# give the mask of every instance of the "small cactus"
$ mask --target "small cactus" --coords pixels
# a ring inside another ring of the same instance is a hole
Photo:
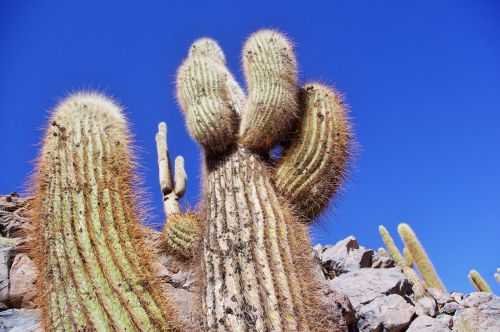
[[[79,93],[69,97],[57,106],[50,119],[38,165],[36,188],[35,216],[36,226],[31,235],[33,243],[39,244],[32,249],[40,272],[39,289],[41,306],[44,312],[44,329],[52,331],[81,331],[85,330],[108,331],[172,331],[180,329],[174,309],[160,291],[158,284],[152,273],[150,252],[145,249],[134,204],[135,198],[132,192],[133,166],[127,122],[119,106],[109,99],[96,93]]]
[[[405,245],[408,249],[412,256],[415,264],[418,269],[428,288],[435,288],[440,290],[446,292],[446,288],[437,274],[432,263],[423,247],[414,232],[408,224],[403,223],[398,225],[398,232]]]
[[[471,283],[477,291],[482,292],[492,293],[492,289],[491,288],[484,278],[482,277],[478,271],[474,270],[470,270],[468,274],[468,277]]]
[[[172,254],[180,258],[188,259],[192,257],[201,237],[200,222],[197,215],[193,213],[183,213],[181,214],[174,214],[170,215],[163,229],[163,235],[165,243],[165,249]]]

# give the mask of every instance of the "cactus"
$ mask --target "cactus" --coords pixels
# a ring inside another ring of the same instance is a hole
[[[500,283],[500,268],[497,268],[495,273],[494,274],[495,279],[497,283]]]
[[[303,116],[302,124],[298,134],[302,139],[295,139],[291,145],[284,151],[284,156],[277,167],[275,179],[277,190],[287,197],[296,210],[309,220],[316,216],[323,210],[337,190],[345,176],[346,164],[349,158],[351,136],[351,132],[344,105],[339,93],[319,84],[307,84],[303,91],[303,100],[307,111]]]
[[[264,30],[252,35],[245,45],[243,53],[243,64],[249,89],[247,98],[225,65],[225,57],[215,41],[205,38],[198,40],[192,45],[187,58],[179,68],[177,79],[177,96],[191,136],[204,147],[205,170],[203,210],[200,217],[204,222],[201,249],[204,290],[202,296],[205,329],[212,331],[340,331],[339,327],[321,303],[321,283],[313,276],[313,262],[307,226],[299,221],[307,220],[320,213],[343,177],[351,137],[344,108],[336,92],[319,84],[311,84],[301,89],[297,88],[296,65],[292,44],[282,35],[274,31]],[[282,160],[276,163],[268,156],[269,149],[279,143],[286,147]],[[300,203],[301,196],[319,200],[318,204],[312,210]],[[306,158],[298,173],[294,169],[295,159]],[[318,145],[299,143],[313,136]],[[305,100],[299,104],[300,93]]]
[[[413,267],[414,263],[414,259],[411,253],[408,249],[409,248],[404,247],[403,250],[403,256],[405,260],[406,265],[410,267]]]
[[[192,257],[201,236],[200,223],[197,215],[193,213],[184,213],[180,214],[174,214],[169,216],[163,230],[163,235],[165,243],[164,245],[166,250],[179,258],[183,258],[188,259]]]
[[[409,263],[406,257],[401,254],[388,230],[382,225],[379,225],[379,232],[381,236],[385,246],[390,255],[403,272],[408,279],[412,283],[412,287],[416,298],[420,298],[425,294],[425,290],[420,279]]]
[[[134,161],[130,151],[130,138],[126,120],[119,106],[109,99],[96,93],[81,93],[70,96],[58,105],[52,115],[39,160],[36,187],[35,218],[37,222],[31,235],[33,243],[38,245],[32,249],[40,272],[39,291],[40,304],[44,312],[44,329],[52,331],[81,331],[85,330],[108,331],[172,331],[180,329],[175,310],[161,292],[158,283],[152,275],[151,254],[144,246],[138,220],[138,212],[134,207],[136,198],[132,193]]]
[[[474,270],[470,270],[468,274],[468,277],[471,283],[477,291],[482,292],[492,293],[492,289],[491,288],[484,278],[482,277],[478,271]]]
[[[441,290],[445,292],[447,291],[445,287],[434,268],[433,265],[423,247],[419,241],[415,233],[408,224],[403,223],[398,225],[398,232],[406,247],[412,255],[414,262],[418,269],[428,288],[435,288]]]

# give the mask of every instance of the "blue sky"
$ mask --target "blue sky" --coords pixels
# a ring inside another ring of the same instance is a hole
[[[141,1],[4,1],[0,1],[0,151],[2,169],[0,192],[22,191],[37,154],[48,112],[54,104],[69,93],[81,89],[96,89],[113,96],[126,107],[136,139],[141,168],[151,208],[150,222],[162,222],[161,199],[158,188],[154,139],[157,123],[163,120],[168,123],[171,152],[185,156],[190,181],[185,204],[195,205],[199,194],[200,149],[188,136],[174,97],[175,72],[192,41],[203,36],[215,37],[224,49],[231,69],[241,80],[240,49],[246,37],[259,28],[276,28],[287,33],[296,43],[301,81],[317,80],[334,85],[346,95],[360,148],[342,194],[312,230],[314,242],[332,243],[353,233],[363,245],[376,248],[382,245],[376,227],[383,223],[397,238],[396,225],[403,221],[411,224],[425,246],[443,280],[451,290],[471,291],[466,274],[471,267],[479,270],[498,294],[500,289],[491,275],[500,264],[498,245],[500,238],[500,129],[500,5],[494,1],[426,1],[414,2],[388,1],[311,1],[307,2],[245,1]]]

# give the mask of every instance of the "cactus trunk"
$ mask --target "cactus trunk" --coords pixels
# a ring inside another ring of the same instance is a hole
[[[77,331],[90,329],[98,331],[155,331],[176,330],[176,325],[170,318],[174,311],[162,297],[151,272],[148,255],[143,246],[138,227],[136,212],[133,208],[131,190],[132,162],[128,148],[128,134],[125,121],[116,105],[98,95],[78,95],[70,98],[57,108],[48,131],[40,160],[38,191],[38,220],[37,231],[33,234],[40,243],[36,253],[37,262],[41,270],[41,292],[42,306],[46,311],[45,329],[52,331]]]
[[[297,331],[320,330],[316,324],[321,324],[319,320],[312,321],[311,313],[319,310],[317,302],[319,287],[315,287],[311,270],[312,258],[305,228],[298,223],[275,192],[265,163],[257,156],[242,149],[237,150],[220,160],[206,160],[208,169],[206,195],[207,224],[204,239],[204,258],[205,284],[204,305],[207,315],[207,328],[212,331]]]

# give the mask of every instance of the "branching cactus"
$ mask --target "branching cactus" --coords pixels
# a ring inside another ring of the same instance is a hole
[[[51,117],[39,161],[36,186],[35,229],[31,235],[38,246],[33,248],[38,267],[41,271],[39,280],[40,304],[44,312],[44,323],[46,331],[176,331],[181,329],[174,309],[161,293],[158,283],[152,275],[151,254],[144,245],[139,224],[132,184],[134,180],[133,169],[134,164],[130,149],[130,140],[126,120],[119,106],[104,96],[92,93],[81,93],[69,97],[57,106]]]
[[[473,286],[477,291],[482,292],[492,293],[492,289],[491,288],[484,278],[483,278],[479,272],[475,270],[472,270],[468,273],[468,277],[470,281]]]
[[[341,329],[321,299],[322,286],[313,273],[313,259],[306,221],[310,221],[323,210],[343,179],[348,158],[351,136],[345,107],[338,92],[316,82],[299,89],[297,82],[297,66],[291,42],[281,34],[274,31],[264,30],[252,35],[243,48],[243,66],[249,92],[246,96],[225,65],[225,56],[215,41],[206,38],[198,40],[192,45],[187,58],[178,70],[177,93],[179,103],[184,113],[190,134],[204,148],[204,198],[200,215],[203,227],[200,249],[202,259],[203,281],[202,308],[205,319],[205,328],[210,331],[340,331]],[[283,157],[276,161],[270,157],[269,150],[279,144],[284,147]]]

